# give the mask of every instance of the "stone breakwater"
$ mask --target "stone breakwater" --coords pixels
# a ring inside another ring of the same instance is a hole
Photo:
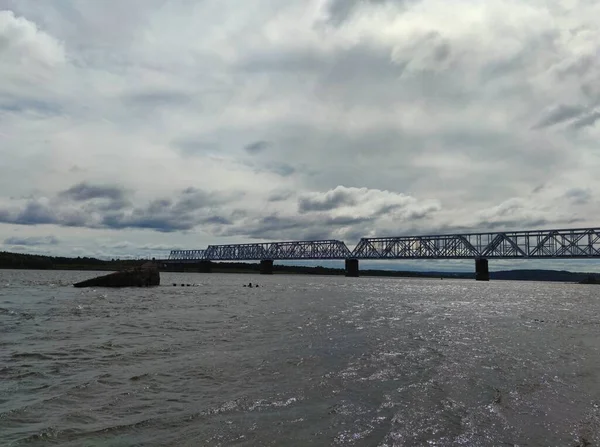
[[[94,278],[74,284],[74,287],[82,288],[83,287],[147,287],[160,285],[160,276],[158,268],[156,264],[149,262],[139,267],[129,269]]]

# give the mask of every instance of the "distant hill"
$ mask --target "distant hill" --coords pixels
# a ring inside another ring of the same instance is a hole
[[[68,258],[5,252],[0,252],[0,269],[86,270],[102,270],[115,271],[142,264],[148,260],[103,260],[87,257]],[[600,283],[600,275],[593,273],[572,272],[561,270],[552,270],[531,269],[527,270],[513,270],[490,272],[491,280],[547,281]],[[363,269],[360,274],[364,276],[407,277],[461,279],[474,279],[474,272],[427,272]],[[323,275],[344,275],[344,269],[319,266],[300,266],[282,265],[275,263],[274,268],[274,273]],[[259,263],[211,262],[211,268],[213,272],[234,273],[256,273],[259,269]],[[198,271],[193,265],[181,265],[183,266],[160,268],[164,271]]]
[[[39,255],[4,252],[0,252],[0,269],[13,269],[58,270],[118,270],[140,264],[147,261],[143,260],[138,261],[136,260],[113,260],[109,261],[86,257],[68,258],[70,257],[55,257]]]

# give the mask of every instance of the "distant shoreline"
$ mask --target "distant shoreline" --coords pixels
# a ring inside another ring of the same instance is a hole
[[[0,252],[0,269],[31,270],[99,271],[117,271],[143,264],[149,260],[103,260],[87,257],[70,258],[6,252]],[[490,272],[491,280],[547,281],[576,283],[580,282],[593,284],[600,283],[600,275],[594,273],[536,269]],[[360,271],[360,275],[364,277],[428,278],[435,279],[474,279],[474,272],[429,272],[365,269]],[[319,276],[344,276],[344,269],[319,266],[299,266],[275,264],[272,269],[274,274],[314,275]],[[212,273],[258,274],[260,267],[258,263],[214,262],[209,262]],[[160,272],[200,273],[199,269],[190,265],[176,267],[160,267]],[[596,282],[590,281],[590,278],[594,278]]]

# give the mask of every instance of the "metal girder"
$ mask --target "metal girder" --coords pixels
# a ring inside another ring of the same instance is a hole
[[[206,259],[215,260],[263,260],[267,259],[274,260],[315,259],[347,259],[350,255],[350,251],[347,247],[344,242],[337,240],[321,240],[317,241],[299,241],[266,243],[219,245],[209,245],[205,254]]]
[[[197,250],[172,250],[168,258],[168,261],[191,262],[205,260],[205,254],[206,250],[202,249]]]
[[[166,262],[196,262],[206,260],[224,261],[251,260],[352,259],[461,259],[484,258],[587,258],[600,257],[600,228],[583,229],[547,230],[477,233],[445,235],[410,236],[379,238],[362,238],[351,253],[344,242],[337,240],[303,241],[218,245],[211,245],[205,250],[172,250]]]
[[[547,230],[480,233],[445,235],[411,236],[380,238],[362,238],[349,257],[360,259],[433,259],[490,258],[583,258],[600,257],[600,228],[583,229]]]

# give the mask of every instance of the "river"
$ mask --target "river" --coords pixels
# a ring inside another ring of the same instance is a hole
[[[194,274],[161,273],[161,287],[142,289],[75,289],[72,283],[97,275],[92,272],[0,270],[0,445],[7,446],[312,446],[500,446],[557,446],[600,445],[600,286],[555,283],[379,278],[354,278],[282,275]],[[241,287],[249,282],[260,283],[258,289]]]

